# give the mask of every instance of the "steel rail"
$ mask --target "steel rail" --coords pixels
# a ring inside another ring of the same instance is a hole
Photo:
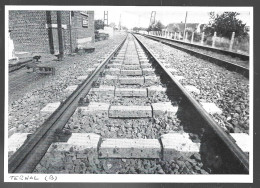
[[[32,173],[35,168],[47,151],[50,145],[54,142],[55,132],[58,129],[63,128],[76,109],[78,105],[79,100],[87,94],[91,88],[92,84],[98,77],[100,72],[104,70],[105,66],[114,56],[122,46],[126,40],[127,35],[124,40],[116,47],[114,51],[109,54],[107,58],[100,63],[100,64],[86,80],[80,84],[77,88],[60,106],[36,131],[36,132],[32,134],[18,150],[9,158],[8,163],[8,173]]]
[[[28,65],[28,63],[33,61],[33,59],[29,59],[22,61],[15,64],[10,64],[9,67],[9,73],[13,72],[22,68],[26,66],[27,63]]]
[[[157,63],[169,77],[176,85],[196,110],[207,124],[211,127],[214,132],[224,143],[234,156],[236,160],[238,160],[243,167],[244,172],[247,174],[249,173],[249,160],[246,154],[239,148],[230,135],[227,134],[213,119],[204,109],[181,84],[162,63],[148,48],[145,44],[144,44],[134,35],[137,40],[140,44],[145,50]]]
[[[142,36],[158,41],[162,43],[170,46],[195,55],[200,58],[207,60],[214,63],[219,64],[226,67],[228,69],[234,70],[239,73],[240,73],[246,77],[247,78],[249,78],[249,69],[245,67],[228,61],[209,55],[183,47],[177,45],[172,43],[172,42],[176,42],[175,40],[163,38],[164,37],[153,36],[142,34]],[[197,46],[201,47],[202,46],[197,45],[196,48]]]

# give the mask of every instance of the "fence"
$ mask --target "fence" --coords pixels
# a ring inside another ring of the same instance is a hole
[[[178,40],[182,40],[185,42],[191,43],[208,46],[236,52],[241,53],[249,53],[249,36],[241,37],[235,37],[235,33],[233,32],[229,40],[229,38],[222,37],[218,37],[216,31],[213,36],[206,36],[204,32],[202,33],[193,32],[189,31],[184,34],[183,32],[178,32],[158,31],[150,31],[149,34],[152,35],[161,36],[166,38]]]

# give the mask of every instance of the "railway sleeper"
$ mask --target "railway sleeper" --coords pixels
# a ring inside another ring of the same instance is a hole
[[[64,142],[56,142],[52,143],[42,160],[36,167],[37,170],[42,170],[44,166],[47,170],[58,173],[64,168],[69,168],[69,166],[77,166],[76,164],[87,159],[88,163],[96,160],[121,159],[144,159],[148,160],[159,159],[166,161],[170,161],[175,160],[179,166],[179,163],[186,163],[189,161],[194,160],[201,161],[200,154],[201,147],[200,143],[194,143],[189,139],[189,135],[187,133],[183,133],[169,132],[171,133],[164,134],[158,139],[110,139],[104,138],[97,134],[91,133],[72,133],[68,140]],[[8,153],[9,157],[24,143],[29,134],[27,133],[16,133],[8,139]],[[245,152],[249,151],[249,145],[244,144],[249,142],[249,135],[242,133],[231,134],[241,149]]]

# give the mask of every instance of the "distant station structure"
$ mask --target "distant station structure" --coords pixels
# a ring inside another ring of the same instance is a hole
[[[10,37],[13,41],[14,45],[14,49],[16,52],[45,53],[49,53],[53,54],[59,52],[61,43],[65,54],[68,53],[74,52],[76,48],[85,47],[89,45],[95,41],[94,26],[94,11],[50,11],[34,10],[30,11],[26,10],[13,10],[9,12],[9,27]],[[57,29],[60,28],[61,32]]]

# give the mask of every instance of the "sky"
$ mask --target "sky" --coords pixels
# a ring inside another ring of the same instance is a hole
[[[185,22],[185,15],[187,10],[187,23],[209,23],[209,11],[213,11],[217,13],[221,13],[225,11],[235,11],[241,14],[237,18],[242,20],[243,23],[250,25],[250,13],[247,9],[235,8],[231,9],[228,6],[226,9],[220,8],[194,7],[190,9],[186,7],[178,7],[180,8],[172,7],[106,7],[106,9],[98,8],[95,12],[95,19],[104,19],[104,11],[107,10],[108,12],[108,23],[114,22],[117,26],[119,24],[120,16],[121,14],[121,25],[128,28],[139,27],[149,27],[151,12],[156,10],[156,20],[160,20],[164,25],[168,25],[170,23],[176,23]]]

